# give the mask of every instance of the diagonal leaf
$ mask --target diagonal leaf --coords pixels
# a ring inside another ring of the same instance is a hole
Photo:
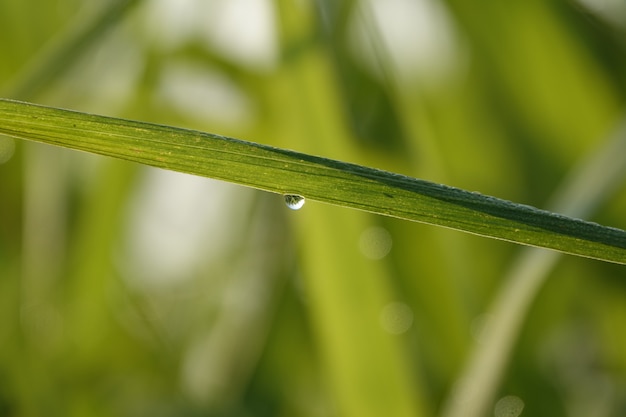
[[[503,284],[497,293],[487,315],[489,322],[469,358],[454,395],[450,397],[441,415],[445,417],[476,417],[485,415],[489,405],[493,403],[495,395],[511,358],[512,352],[533,302],[559,259],[559,253],[528,248],[521,251],[502,281]],[[626,173],[626,124],[622,123],[615,136],[573,170],[554,195],[551,206],[572,215],[587,215],[601,205],[621,183]]]
[[[626,232],[499,199],[389,172],[207,133],[160,125],[88,114],[4,99],[0,99],[0,133],[11,136],[119,158],[167,169],[214,178],[282,194],[300,194],[309,199],[394,217],[442,226],[480,235],[626,265]]]
[[[121,20],[125,13],[137,5],[141,0],[117,0],[106,3],[91,16],[87,17],[82,15],[72,21],[71,25],[62,33],[46,46],[17,76],[11,83],[6,95],[14,98],[29,99],[46,87],[53,80],[69,68],[74,61],[109,29]]]

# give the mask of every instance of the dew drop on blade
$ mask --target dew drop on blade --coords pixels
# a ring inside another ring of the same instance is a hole
[[[305,203],[305,199],[303,196],[292,194],[285,194],[284,197],[287,207],[293,210],[298,210],[303,207]]]

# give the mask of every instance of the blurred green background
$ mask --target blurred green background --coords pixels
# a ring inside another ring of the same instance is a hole
[[[516,245],[311,202],[298,211],[287,210],[281,197],[203,178],[167,172],[101,157],[0,137],[0,416],[436,416],[445,408],[474,348],[480,349],[481,328],[489,317],[490,307],[523,249]],[[544,208],[569,171],[620,132],[626,96],[626,2],[604,0],[501,1],[373,0],[147,0],[143,1],[3,0],[0,4],[0,96],[90,112],[192,128],[394,171]],[[626,414],[626,279],[625,267],[563,256],[549,273],[523,324],[493,401],[510,394],[524,401],[524,416],[621,416]],[[626,186],[618,186],[591,220],[626,229]]]

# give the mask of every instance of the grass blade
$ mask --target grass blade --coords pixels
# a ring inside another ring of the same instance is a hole
[[[227,181],[281,194],[300,194],[309,199],[404,219],[437,225],[494,238],[622,264],[626,264],[626,232],[499,199],[389,172],[207,133],[141,122],[94,115],[15,101],[0,98],[0,133],[16,137],[114,157],[158,167]]]
[[[480,342],[476,346],[459,381],[459,388],[450,399],[442,415],[446,417],[478,417],[486,414],[489,406],[493,401],[502,378],[509,363],[512,352],[533,302],[559,259],[559,253],[540,251],[534,248],[529,248],[520,253],[503,280],[503,284],[487,314],[490,321]],[[574,216],[586,216],[598,208],[618,187],[623,181],[626,171],[626,123],[622,123],[615,136],[575,170],[558,190],[551,205],[556,210],[560,210]]]

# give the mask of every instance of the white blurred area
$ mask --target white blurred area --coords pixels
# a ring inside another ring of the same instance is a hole
[[[272,0],[152,0],[148,5],[146,26],[159,45],[167,49],[173,49],[193,39],[199,39],[209,48],[237,63],[252,69],[263,70],[272,69],[276,63],[277,55],[275,15]]]
[[[623,0],[577,0],[580,4],[612,24],[623,28],[626,27],[626,2]]]
[[[230,222],[223,220],[241,213],[248,205],[253,191],[215,180],[156,169],[149,169],[145,173],[139,189],[131,204],[127,226],[126,275],[131,285],[150,288],[179,284],[184,280],[194,277],[199,263],[217,259],[231,246],[234,233],[238,228]]]
[[[170,108],[174,108],[187,119],[191,119],[198,124],[213,122],[219,125],[237,126],[240,128],[248,125],[252,122],[254,111],[252,103],[244,93],[228,78],[218,72],[191,62],[174,62],[164,66],[156,94],[156,100]]]
[[[392,75],[402,84],[410,84],[417,81],[420,85],[431,85],[446,81],[464,71],[465,54],[448,11],[443,3],[435,0],[361,0],[359,12],[353,16],[352,36],[353,46],[357,57],[374,73],[380,76],[386,71],[392,71]],[[385,68],[381,68],[381,60],[385,62]]]

